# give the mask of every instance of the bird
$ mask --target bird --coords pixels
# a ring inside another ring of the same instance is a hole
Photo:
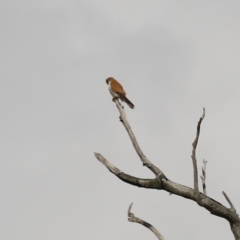
[[[109,77],[106,79],[106,83],[108,84],[109,91],[110,93],[113,97],[113,102],[116,99],[122,99],[120,100],[124,102],[132,109],[134,108],[134,104],[126,97],[126,93],[123,88],[121,84],[115,79],[113,77]]]

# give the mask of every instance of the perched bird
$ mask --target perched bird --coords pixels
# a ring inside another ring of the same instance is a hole
[[[110,93],[113,97],[113,102],[117,97],[117,99],[121,99],[121,101],[126,102],[128,106],[132,109],[134,108],[134,104],[126,97],[126,93],[123,88],[121,84],[116,80],[112,77],[110,77],[106,79],[106,83],[108,84],[109,91]]]

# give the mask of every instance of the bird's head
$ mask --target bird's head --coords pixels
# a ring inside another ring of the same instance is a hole
[[[106,84],[109,84],[113,79],[113,77],[108,77],[106,80]]]

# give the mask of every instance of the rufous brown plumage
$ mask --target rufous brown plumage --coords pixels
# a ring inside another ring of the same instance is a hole
[[[112,77],[110,77],[106,79],[106,83],[108,84],[110,94],[113,96],[113,101],[115,98],[120,99],[122,100],[120,101],[126,102],[129,107],[133,109],[134,108],[134,104],[126,97],[126,93],[123,88],[121,84],[115,79]]]

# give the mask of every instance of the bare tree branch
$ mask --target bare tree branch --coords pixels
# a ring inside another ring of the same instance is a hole
[[[117,99],[115,102],[120,114],[120,120],[123,124],[131,140],[133,145],[143,164],[146,166],[155,174],[156,178],[154,179],[143,179],[134,177],[124,173],[109,162],[99,153],[95,153],[96,158],[106,166],[108,170],[114,174],[123,181],[138,187],[149,188],[161,190],[164,190],[168,192],[194,201],[200,206],[204,208],[214,215],[226,219],[230,224],[231,228],[236,240],[240,240],[240,219],[236,211],[231,210],[235,207],[227,208],[220,203],[213,199],[199,192],[198,185],[198,174],[197,167],[196,150],[200,133],[201,122],[204,118],[205,114],[205,109],[203,109],[203,114],[198,123],[196,137],[193,143],[192,158],[194,173],[194,189],[174,182],[165,177],[164,173],[157,167],[151,163],[143,153],[139,146],[132,130],[128,122],[124,111],[121,105]]]
[[[160,234],[156,228],[147,222],[135,216],[134,213],[131,212],[131,210],[133,203],[131,203],[128,209],[128,221],[138,223],[144,226],[150,230],[156,235],[159,240],[164,240],[164,237]]]
[[[202,176],[201,175],[202,182],[203,192],[206,196],[207,195],[206,182],[206,172],[207,160],[206,162],[203,158]]]
[[[118,178],[127,183],[135,186],[145,188],[156,189],[160,188],[160,183],[158,179],[157,178],[151,179],[145,179],[139,178],[126,174],[120,170],[107,160],[100,154],[98,153],[94,153],[96,158],[111,172],[117,176]]]
[[[231,211],[220,203],[213,199],[201,193],[199,195],[199,202],[196,198],[195,194],[194,189],[174,182],[168,179],[161,179],[157,178],[153,179],[143,179],[134,177],[130,175],[124,173],[108,161],[99,153],[95,153],[96,158],[106,166],[108,170],[118,177],[119,179],[132,185],[140,187],[160,190],[164,190],[170,193],[192,200],[198,203],[202,207],[208,210],[211,214],[227,219],[230,223],[233,222],[240,221],[238,215]]]
[[[132,142],[134,148],[141,160],[144,166],[148,167],[155,175],[156,177],[161,178],[165,178],[165,177],[162,171],[148,160],[149,159],[145,156],[140,147],[130,126],[127,120],[125,112],[123,107],[118,100],[118,99],[113,100],[115,101],[117,107],[120,114],[120,120],[123,124]]]
[[[191,155],[193,164],[194,180],[194,190],[197,198],[199,196],[198,179],[198,171],[197,167],[196,150],[197,146],[200,133],[200,131],[201,123],[205,116],[205,108],[203,108],[203,112],[202,116],[199,120],[197,127],[197,130],[196,137],[193,143],[192,144],[193,147],[192,152],[192,157]]]
[[[222,193],[226,199],[229,204],[231,208],[230,209],[235,212],[236,212],[236,210],[233,204],[230,199],[224,191]]]

